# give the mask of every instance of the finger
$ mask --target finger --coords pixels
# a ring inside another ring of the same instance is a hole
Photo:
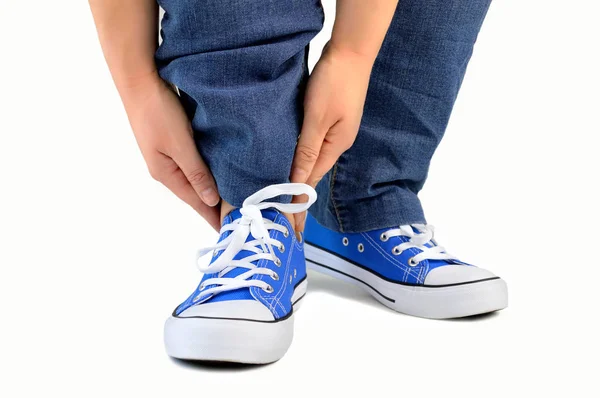
[[[217,231],[220,229],[220,216],[218,208],[209,206],[202,201],[182,171],[171,158],[163,154],[159,154],[160,158],[154,161],[158,163],[159,171],[155,168],[151,169],[151,173],[154,178],[160,182],[182,200],[189,205],[196,211]]]
[[[295,214],[294,217],[295,225],[295,229],[298,240],[300,240],[299,234],[303,232],[305,228],[306,216],[307,212],[305,210],[304,212]]]
[[[349,131],[344,123],[338,122],[331,128],[327,134],[327,136],[332,138],[324,141],[321,147],[318,158],[313,167],[306,183],[314,188],[324,176],[335,164],[344,152],[351,147],[353,140],[348,139],[353,135],[346,133]]]
[[[298,240],[300,240],[299,233],[304,231],[304,226],[306,218],[306,210],[305,212],[299,213],[294,214],[294,229],[296,233]],[[297,195],[292,198],[292,203],[307,203],[308,199],[308,195]]]
[[[319,121],[320,118],[313,112],[307,112],[299,138],[292,164],[291,182],[306,183],[319,156],[319,153],[329,126],[325,127],[323,123]]]
[[[200,155],[191,136],[189,136],[189,140],[185,138],[186,142],[178,143],[176,150],[169,154],[182,171],[191,186],[198,196],[209,206],[215,206],[219,203],[220,199],[213,176],[208,167],[203,160]]]
[[[171,178],[164,181],[163,184],[182,200],[191,206],[196,211],[217,231],[220,229],[220,219],[219,208],[205,204],[198,196],[196,192],[180,168],[178,171],[172,174]]]
[[[334,148],[326,149],[332,145],[328,144],[324,144],[319,158],[315,164],[311,173],[306,182],[306,184],[310,185],[311,187],[315,188],[323,177],[335,164],[342,152],[334,150]]]

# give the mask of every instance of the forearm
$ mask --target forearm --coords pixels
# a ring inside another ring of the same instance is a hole
[[[154,54],[158,43],[158,7],[155,0],[88,0],[93,14],[104,55],[117,88],[126,106],[131,99],[147,88],[149,84],[154,84],[160,81],[158,77],[154,60]]]
[[[382,44],[394,14],[398,0],[337,0],[336,17],[331,40],[329,44],[329,48],[348,53],[365,59],[374,62]]]

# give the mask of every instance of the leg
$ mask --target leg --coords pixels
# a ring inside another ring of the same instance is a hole
[[[490,271],[464,263],[450,254],[433,239],[433,229],[426,225],[417,194],[425,182],[430,159],[443,135],[479,29],[489,4],[489,0],[401,0],[390,29],[374,68],[361,127],[356,144],[343,155],[327,180],[319,187],[321,204],[314,212],[323,226],[311,216],[307,217],[305,250],[308,267],[362,287],[383,304],[399,312],[427,318],[454,318],[486,313],[502,309],[509,305],[506,282]]]
[[[355,145],[343,155],[337,164],[318,186],[319,200],[310,212],[325,226],[343,232],[358,232],[394,226],[426,222],[417,194],[426,180],[430,160],[444,133],[476,39],[491,0],[402,0],[399,4],[389,31],[373,69],[361,127]]]
[[[301,123],[303,86],[307,77],[306,52],[307,45],[323,26],[323,12],[318,0],[276,0],[270,1],[234,0],[158,0],[165,11],[162,27],[163,42],[155,56],[161,77],[178,87],[191,120],[198,149],[214,174],[221,198],[236,207],[240,207],[244,199],[260,189],[272,184],[288,182],[293,154]]]
[[[310,186],[270,185],[288,182],[294,150],[301,123],[303,86],[307,76],[306,47],[322,26],[323,14],[318,0],[159,0],[166,13],[163,22],[163,43],[155,55],[161,76],[178,87],[191,120],[199,150],[213,172],[222,198],[237,208],[225,216],[218,244],[202,252],[213,254],[209,265],[201,267],[204,273],[201,283],[175,310],[165,323],[165,345],[169,355],[183,359],[261,363],[270,363],[282,357],[292,342],[295,311],[306,291],[306,267],[304,253],[291,224],[282,214],[303,212],[314,202],[316,195]],[[308,195],[308,203],[280,204],[293,195]]]

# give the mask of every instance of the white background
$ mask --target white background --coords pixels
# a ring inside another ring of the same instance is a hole
[[[498,314],[474,320],[434,321],[407,317],[385,309],[360,289],[311,273],[308,295],[296,319],[295,340],[287,355],[274,365],[246,368],[214,368],[184,364],[169,359],[163,351],[162,326],[169,313],[196,285],[200,277],[193,263],[196,248],[214,243],[215,235],[199,217],[148,176],[100,51],[86,1],[0,0],[0,339],[0,396],[248,396],[444,396],[544,396],[550,393],[573,396],[598,396],[597,371],[600,260],[598,254],[598,189],[600,113],[599,7],[596,1],[500,0],[493,3],[479,40],[445,138],[433,162],[429,181],[422,194],[429,221],[436,225],[440,242],[465,260],[488,267],[508,280],[510,307]],[[326,1],[327,27],[313,45],[313,64],[331,28],[334,2]]]

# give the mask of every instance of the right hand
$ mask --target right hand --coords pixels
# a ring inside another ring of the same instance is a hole
[[[160,77],[156,75],[148,80],[127,89],[122,96],[134,134],[152,177],[163,184],[177,196],[193,208],[217,230],[220,228],[219,204],[220,200],[215,181],[209,169],[201,157],[196,147],[190,122],[177,96]]]

